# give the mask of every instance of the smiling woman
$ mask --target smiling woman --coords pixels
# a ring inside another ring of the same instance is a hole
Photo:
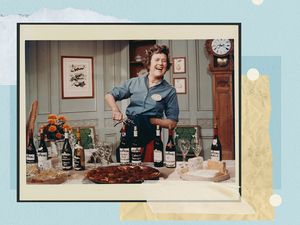
[[[134,124],[137,125],[137,130],[139,133],[141,147],[145,150],[142,155],[142,161],[153,161],[153,148],[145,148],[155,137],[155,125],[169,129],[173,129],[176,127],[178,120],[179,110],[176,92],[175,88],[170,85],[164,78],[165,73],[169,70],[171,65],[169,57],[169,50],[167,46],[163,45],[154,45],[147,50],[144,58],[143,63],[148,72],[142,76],[130,79],[124,82],[118,87],[114,87],[106,96],[106,100],[112,111],[112,120],[122,121],[124,117],[116,102],[125,99],[130,98],[131,101],[126,110],[126,116],[134,121]],[[133,126],[128,124],[126,127],[127,138],[130,144],[132,142]],[[164,113],[167,118],[162,118]],[[117,159],[119,152],[117,149]]]

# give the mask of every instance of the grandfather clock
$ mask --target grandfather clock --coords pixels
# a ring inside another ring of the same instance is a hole
[[[205,46],[208,54],[209,60],[209,65],[208,69],[210,74],[212,78],[213,102],[213,121],[214,127],[216,126],[218,133],[219,138],[222,145],[222,159],[234,159],[235,157],[234,153],[233,130],[233,67],[233,40],[225,39],[215,39],[211,40],[206,40]]]

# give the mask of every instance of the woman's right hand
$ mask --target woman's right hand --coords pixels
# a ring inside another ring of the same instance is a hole
[[[112,113],[112,119],[115,120],[119,121],[123,120],[123,114],[118,110],[113,110]]]
[[[110,95],[109,93],[105,95],[105,98],[108,104],[112,110],[112,119],[115,120],[119,121],[123,120],[123,115],[119,109],[114,98],[111,94]]]

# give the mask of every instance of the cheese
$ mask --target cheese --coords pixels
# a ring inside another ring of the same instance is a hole
[[[196,170],[203,169],[203,157],[196,157],[188,159],[188,164],[189,170],[194,171],[192,170]]]
[[[207,163],[207,169],[216,170],[217,170],[222,173],[225,173],[226,171],[226,162],[221,161],[220,163],[220,161],[208,160]]]

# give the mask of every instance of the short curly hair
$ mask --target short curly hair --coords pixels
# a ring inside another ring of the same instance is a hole
[[[145,57],[143,59],[143,64],[145,68],[149,71],[150,63],[151,63],[151,59],[154,54],[165,54],[167,57],[167,66],[166,70],[168,71],[170,68],[172,64],[170,61],[169,52],[169,48],[165,45],[159,45],[155,44],[147,50],[145,50]]]

